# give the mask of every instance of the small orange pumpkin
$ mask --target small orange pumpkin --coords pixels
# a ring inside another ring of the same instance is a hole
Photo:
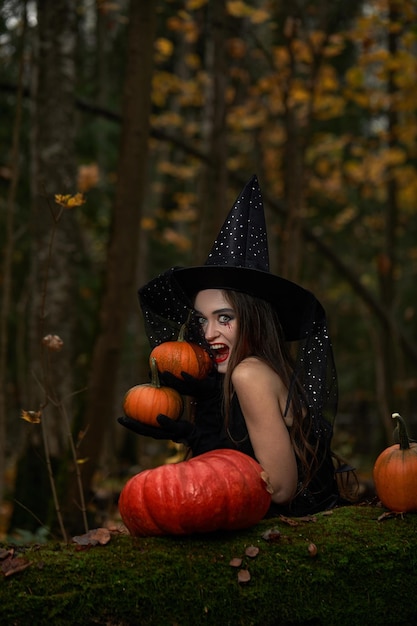
[[[175,420],[178,420],[183,410],[183,400],[179,393],[174,389],[160,385],[155,359],[151,359],[151,382],[145,384],[137,385],[128,390],[123,401],[123,410],[128,417],[153,426],[160,426],[156,419],[159,414],[163,414]]]
[[[162,343],[154,348],[150,355],[150,359],[155,358],[159,372],[167,371],[178,378],[182,379],[182,371],[197,379],[204,379],[213,367],[213,363],[209,354],[205,349],[196,344],[188,342],[184,339],[186,324],[181,327],[177,341],[170,341]]]
[[[373,475],[376,492],[383,505],[392,511],[401,512],[417,511],[417,443],[410,442],[404,420],[397,412],[391,416],[397,422],[399,442],[387,448],[378,456],[373,469]]]

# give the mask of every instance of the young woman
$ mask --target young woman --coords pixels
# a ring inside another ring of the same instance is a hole
[[[295,407],[288,410],[286,406],[291,375],[281,350],[281,339],[278,325],[271,324],[273,313],[252,298],[236,292],[211,289],[199,292],[195,300],[195,307],[206,340],[209,345],[219,372],[225,374],[225,401],[226,423],[230,438],[238,447],[242,446],[247,453],[256,458],[268,474],[273,489],[272,500],[280,504],[289,502],[295,495],[297,483],[297,472],[296,457],[290,435],[294,420]],[[237,401],[245,422],[238,424]],[[239,426],[243,433],[233,433]],[[267,330],[268,322],[271,328]]]
[[[206,380],[198,381],[184,374],[182,382],[166,372],[162,374],[162,382],[193,398],[194,420],[174,422],[162,414],[158,419],[161,428],[149,427],[126,417],[118,418],[121,424],[143,435],[186,443],[194,456],[216,448],[234,448],[254,457],[268,474],[273,489],[271,513],[303,515],[332,507],[340,502],[330,446],[336,399],[336,377],[324,311],[311,292],[269,272],[267,243],[262,200],[255,176],[247,185],[231,210],[204,266],[189,268],[172,268],[143,287],[139,292],[148,338],[152,346],[176,337],[179,325],[188,319],[189,339],[205,346],[212,353],[214,371]],[[291,355],[295,346],[297,355]]]

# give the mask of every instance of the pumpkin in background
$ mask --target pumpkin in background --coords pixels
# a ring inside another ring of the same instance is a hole
[[[383,505],[392,511],[401,512],[417,511],[417,443],[410,442],[404,420],[397,412],[391,416],[397,423],[399,442],[387,448],[378,457],[373,468],[373,475],[376,492]]]
[[[226,449],[222,449],[205,453],[189,460],[145,470],[131,478],[122,489],[119,500],[119,509],[123,522],[133,536],[146,536],[170,534],[180,535],[221,530],[233,530],[247,528],[259,522],[267,512],[271,501],[270,489],[265,473],[260,465],[252,458],[238,451]]]
[[[161,427],[157,420],[157,416],[161,413],[175,420],[178,420],[183,410],[183,400],[179,393],[174,389],[160,385],[155,360],[151,360],[151,382],[145,384],[137,385],[128,390],[123,401],[123,409],[126,415],[131,418],[150,425]]]
[[[204,379],[213,367],[213,363],[209,354],[205,349],[194,343],[187,342],[184,337],[185,336],[186,324],[181,327],[177,341],[168,341],[160,344],[153,349],[150,355],[150,359],[155,358],[159,372],[169,372],[178,378],[182,379],[182,371],[197,379]]]

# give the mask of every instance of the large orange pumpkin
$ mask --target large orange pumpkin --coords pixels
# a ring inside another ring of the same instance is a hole
[[[150,355],[150,359],[155,358],[159,372],[167,371],[178,378],[182,378],[182,371],[197,379],[204,379],[213,367],[213,363],[211,357],[205,349],[196,344],[185,341],[185,335],[186,325],[184,324],[181,328],[177,341],[170,341],[160,344],[153,349]]]
[[[410,442],[404,420],[399,414],[395,412],[392,416],[397,422],[399,442],[387,448],[378,456],[373,469],[373,475],[376,492],[383,505],[393,511],[400,512],[417,511],[417,443]]]
[[[153,469],[145,470],[131,478],[123,488],[119,500],[119,509],[123,522],[133,536],[146,536],[170,534],[178,535],[223,530],[243,529],[258,523],[265,515],[270,505],[271,498],[266,477],[260,465],[252,458],[238,451],[226,449],[222,449],[209,452],[176,464],[168,464]]]
[[[157,420],[157,416],[162,413],[175,420],[178,420],[183,410],[183,402],[182,398],[178,392],[172,388],[160,385],[155,361],[151,359],[151,369],[152,375],[151,382],[145,384],[137,385],[128,390],[123,401],[123,410],[128,417],[153,426],[160,426]]]

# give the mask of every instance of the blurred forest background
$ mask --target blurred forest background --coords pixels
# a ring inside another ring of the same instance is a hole
[[[339,378],[340,396],[333,447],[358,469],[365,483],[378,453],[392,441],[391,413],[398,410],[407,420],[411,437],[416,437],[417,341],[416,290],[417,252],[417,2],[413,0],[178,0],[3,0],[0,10],[0,474],[1,534],[19,530],[34,534],[56,524],[52,494],[68,529],[79,532],[86,514],[96,523],[105,517],[128,473],[175,458],[177,449],[127,433],[116,422],[127,389],[148,380],[148,347],[137,299],[137,287],[167,267],[203,262],[232,202],[253,172],[259,176],[267,214],[272,270],[314,291],[328,312]]]

